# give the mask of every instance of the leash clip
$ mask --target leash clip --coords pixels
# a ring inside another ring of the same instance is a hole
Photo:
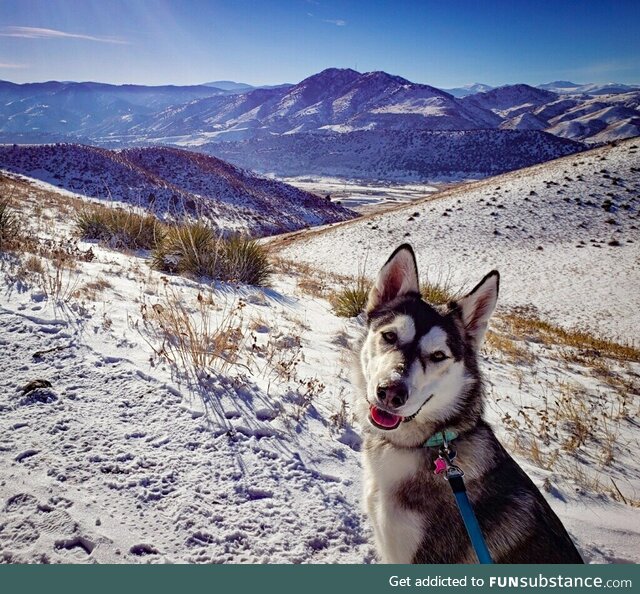
[[[460,477],[464,476],[464,472],[457,466],[452,463],[456,457],[456,451],[450,446],[446,440],[445,440],[439,451],[438,458],[434,461],[435,467],[434,474],[444,474],[447,480],[451,477]]]

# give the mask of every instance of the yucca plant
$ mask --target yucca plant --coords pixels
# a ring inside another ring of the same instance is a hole
[[[162,240],[152,252],[152,267],[161,270],[195,276],[208,276],[216,279],[223,268],[221,254],[221,240],[209,226],[201,222],[192,222],[168,227]]]
[[[222,242],[223,270],[223,280],[260,286],[265,286],[268,282],[272,269],[266,249],[254,240],[243,236],[232,236]]]
[[[100,240],[115,248],[138,249],[152,249],[161,241],[164,234],[164,226],[153,214],[139,214],[134,211],[97,205],[88,205],[76,214],[75,220],[76,226],[83,238]]]

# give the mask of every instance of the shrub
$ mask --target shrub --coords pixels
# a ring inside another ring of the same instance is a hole
[[[19,223],[18,218],[9,203],[9,199],[4,198],[0,200],[0,250],[14,247],[19,238]]]
[[[272,268],[269,262],[267,251],[255,241],[247,237],[235,236],[225,239],[216,235],[215,231],[202,222],[180,224],[168,228],[162,241],[152,252],[152,265],[155,269],[198,277],[205,276],[222,281],[242,283],[263,286],[267,284]]]
[[[161,242],[157,245],[152,254],[152,267],[165,271],[196,276],[209,276],[216,279],[221,269],[220,252],[220,241],[210,227],[201,222],[195,222],[176,225],[168,228]]]
[[[359,275],[353,284],[333,293],[329,299],[335,314],[341,317],[357,317],[364,309],[367,303],[369,292],[371,288],[371,284],[363,275]]]
[[[87,205],[75,216],[75,223],[83,238],[103,241],[113,248],[138,249],[152,249],[161,241],[164,234],[164,225],[152,214],[140,214],[120,208],[114,208],[98,205]]]
[[[266,249],[250,238],[239,236],[234,236],[222,242],[224,280],[261,286],[266,285],[272,270],[268,257]]]

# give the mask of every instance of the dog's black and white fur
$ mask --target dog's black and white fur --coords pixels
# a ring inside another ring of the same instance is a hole
[[[364,430],[365,507],[373,527],[376,546],[381,561],[392,563],[473,563],[477,561],[447,481],[433,470],[438,448],[421,447],[429,437],[445,429],[459,434],[453,443],[457,453],[456,463],[465,471],[466,490],[495,563],[583,563],[578,552],[562,524],[533,483],[501,445],[483,418],[483,389],[477,355],[498,297],[499,273],[491,271],[468,295],[440,310],[421,300],[416,262],[412,248],[405,244],[398,248],[383,267],[370,293],[366,310],[367,332],[360,349],[358,376],[362,391],[356,397],[355,411]]]

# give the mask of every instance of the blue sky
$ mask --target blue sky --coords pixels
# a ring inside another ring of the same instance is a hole
[[[53,80],[91,80],[113,83],[166,84],[192,84],[227,79],[256,84],[273,84],[298,81],[327,67],[351,67],[360,71],[383,70],[415,81],[445,88],[475,82],[497,85],[519,82],[534,84],[563,79],[578,82],[607,82],[640,83],[640,0],[474,1],[468,0],[364,1],[289,0],[0,0],[0,79],[22,82]]]

